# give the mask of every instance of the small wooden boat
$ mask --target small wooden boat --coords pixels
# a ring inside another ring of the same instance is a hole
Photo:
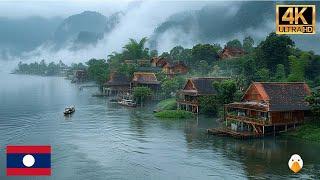
[[[119,101],[118,100],[118,104],[125,106],[132,107],[136,107],[137,104],[132,100],[127,99],[123,99]]]
[[[65,108],[64,113],[63,111],[64,115],[69,115],[75,112],[75,108],[76,107],[73,106]]]

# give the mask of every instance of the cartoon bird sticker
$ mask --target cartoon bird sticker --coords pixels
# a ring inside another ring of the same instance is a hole
[[[302,169],[303,165],[303,161],[301,157],[297,154],[293,154],[295,155],[292,155],[288,163],[289,168],[295,173],[297,173]]]

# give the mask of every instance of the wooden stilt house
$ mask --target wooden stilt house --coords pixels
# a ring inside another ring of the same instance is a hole
[[[307,84],[303,82],[292,83],[282,82],[254,82],[249,87],[243,97],[241,102],[236,102],[225,105],[225,121],[228,128],[237,132],[247,132],[259,135],[263,135],[269,133],[273,133],[281,131],[285,131],[289,128],[294,127],[298,124],[303,122],[305,118],[305,114],[310,110],[308,104],[305,100],[305,97],[311,93]]]
[[[120,95],[128,93],[130,90],[130,82],[129,78],[124,75],[116,73],[114,73],[110,76],[110,80],[105,83],[106,91],[107,94],[110,95]]]
[[[178,109],[182,109],[196,113],[199,113],[200,109],[199,110],[200,106],[199,97],[204,96],[216,95],[217,92],[213,86],[214,81],[221,81],[229,79],[229,78],[206,77],[194,77],[188,79],[184,87],[179,93],[179,98],[177,99],[177,103]]]

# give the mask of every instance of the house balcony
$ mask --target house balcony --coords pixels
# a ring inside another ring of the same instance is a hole
[[[229,121],[236,121],[252,124],[259,125],[263,125],[263,126],[267,125],[271,125],[271,123],[269,119],[264,117],[254,116],[256,117],[252,116],[253,117],[245,116],[241,116],[229,114],[226,115],[226,120]]]
[[[199,101],[197,100],[191,100],[181,99],[177,99],[177,103],[181,104],[185,104],[195,106],[199,106]]]

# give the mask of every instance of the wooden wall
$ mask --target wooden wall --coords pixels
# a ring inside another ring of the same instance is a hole
[[[243,98],[244,100],[251,101],[262,101],[263,99],[258,90],[255,86],[251,85],[249,89],[247,91]]]
[[[300,122],[304,120],[304,111],[293,111],[291,112],[271,112],[271,122],[274,124],[291,123],[296,122]]]

